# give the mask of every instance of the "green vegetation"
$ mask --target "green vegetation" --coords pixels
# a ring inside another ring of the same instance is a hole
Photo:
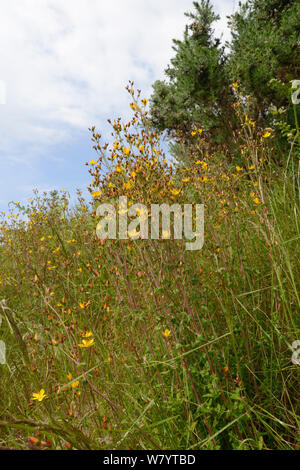
[[[1,340],[6,343],[6,365],[0,365],[0,448],[30,449],[277,449],[296,450],[300,447],[299,365],[292,361],[293,343],[300,339],[299,248],[299,129],[297,125],[297,105],[291,103],[291,81],[296,75],[286,77],[273,73],[273,86],[286,95],[286,101],[270,103],[273,107],[264,119],[257,117],[252,102],[259,102],[254,88],[250,89],[242,69],[231,66],[233,77],[227,76],[228,63],[237,64],[238,56],[222,61],[223,53],[211,35],[209,26],[214,17],[211,7],[205,1],[190,18],[197,24],[206,10],[206,20],[194,50],[199,61],[209,60],[208,75],[198,80],[195,95],[185,81],[172,104],[174,112],[167,124],[155,114],[160,105],[158,91],[176,89],[180,75],[170,75],[173,84],[156,83],[150,112],[131,82],[128,88],[131,100],[132,118],[128,123],[112,122],[112,141],[106,144],[94,128],[90,129],[97,158],[89,162],[91,202],[85,201],[79,192],[76,208],[70,208],[69,196],[63,191],[35,196],[26,207],[16,202],[0,220],[0,288]],[[161,240],[99,240],[96,235],[97,216],[94,211],[100,202],[116,203],[119,196],[127,196],[129,203],[205,204],[205,245],[201,251],[186,251],[184,241],[173,239],[172,234],[163,234]],[[170,131],[175,162],[170,164],[160,145],[166,128]],[[194,39],[186,35],[184,43],[177,43],[178,53],[184,56],[199,31],[194,23]],[[172,64],[178,74],[183,64],[177,55]],[[238,13],[235,31],[239,30],[244,13]],[[218,130],[224,127],[222,143],[217,143]],[[282,16],[295,7],[296,2],[290,2]],[[212,117],[214,104],[221,112]],[[258,22],[259,8],[252,20]],[[216,70],[220,81],[212,79]],[[275,2],[265,1],[272,9]],[[249,55],[257,46],[253,43]]]

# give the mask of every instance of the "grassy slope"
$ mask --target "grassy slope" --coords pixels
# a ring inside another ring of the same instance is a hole
[[[182,243],[174,240],[154,241],[99,241],[95,234],[96,221],[86,203],[80,199],[76,211],[70,211],[66,194],[50,198],[37,196],[26,209],[17,204],[14,216],[0,224],[4,243],[0,247],[0,296],[4,318],[0,333],[7,346],[7,365],[1,365],[0,397],[0,446],[15,448],[39,447],[92,449],[213,449],[299,449],[299,367],[291,362],[291,344],[299,338],[299,201],[296,189],[298,174],[290,157],[288,169],[274,167],[270,160],[272,138],[264,139],[251,124],[240,126],[244,141],[239,164],[221,155],[207,155],[204,135],[195,136],[195,159],[190,168],[170,169],[159,151],[159,135],[147,130],[144,110],[136,108],[136,119],[125,132],[115,124],[115,141],[110,176],[103,181],[101,199],[111,200],[124,193],[131,201],[152,202],[205,202],[205,246],[201,252],[186,252]],[[102,157],[92,167],[95,188],[99,187],[98,177],[102,170]],[[85,332],[91,332],[94,343],[88,348],[80,347]],[[47,397],[40,402],[32,400],[32,394],[43,388]],[[94,142],[101,156],[105,150],[99,145],[99,136],[94,133]],[[19,222],[17,211],[27,215],[28,223]]]

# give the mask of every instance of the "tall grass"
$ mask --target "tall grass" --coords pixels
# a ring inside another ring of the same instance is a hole
[[[100,135],[92,131],[97,160],[90,162],[92,203],[85,202],[79,193],[76,208],[70,209],[68,194],[36,195],[25,208],[17,202],[8,218],[4,215],[1,223],[0,268],[0,300],[4,321],[1,328],[1,339],[7,343],[7,364],[1,366],[0,397],[0,448],[146,449],[299,449],[299,366],[292,363],[292,343],[300,338],[299,317],[299,166],[291,153],[282,167],[272,162],[272,136],[268,137],[246,118],[241,125],[242,148],[239,157],[230,157],[225,153],[210,154],[205,132],[195,134],[190,166],[169,165],[160,147],[160,134],[148,127],[146,107],[130,88],[134,113],[133,120],[124,127],[120,121],[112,123],[114,136],[111,145],[102,144]],[[115,202],[120,195],[127,195],[130,202],[205,203],[205,245],[201,252],[187,252],[183,242],[176,240],[97,240],[95,208],[100,201]],[[39,402],[32,399],[42,388],[48,396]],[[91,346],[82,349],[83,340]]]

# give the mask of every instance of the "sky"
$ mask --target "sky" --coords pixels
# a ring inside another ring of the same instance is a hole
[[[172,38],[182,38],[187,19],[184,12],[193,10],[192,0],[8,0],[2,0],[0,8],[0,211],[7,211],[9,201],[19,201],[23,203],[31,196],[33,190],[45,191],[64,189],[74,195],[77,188],[85,190],[90,180],[85,163],[95,157],[88,129],[94,124],[106,142],[105,136],[109,137],[107,118],[128,117],[130,98],[124,87],[133,79],[137,88],[141,89],[143,97],[150,98],[151,86],[155,80],[163,78],[163,72],[173,55]],[[229,39],[226,16],[232,14],[236,2],[232,0],[214,0],[215,9],[222,18],[216,25],[216,34],[224,33],[224,40]]]

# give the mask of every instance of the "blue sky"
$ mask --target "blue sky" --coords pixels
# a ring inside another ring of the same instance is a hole
[[[85,0],[2,0],[0,11],[0,103],[4,86],[6,90],[5,104],[0,105],[0,211],[7,211],[8,201],[26,201],[32,194],[34,188],[41,190],[64,189],[74,194],[77,188],[84,190],[89,183],[89,176],[85,162],[94,157],[88,128],[94,125],[104,138],[108,131],[107,118],[128,117],[129,98],[125,88],[129,80],[134,80],[137,87],[142,89],[144,98],[150,96],[152,82],[163,77],[163,72],[173,54],[172,38],[181,38],[186,22],[183,12],[192,10],[192,0]],[[217,26],[217,32],[225,32],[224,39],[229,39],[226,16],[232,13],[235,0],[213,0],[221,19]]]

